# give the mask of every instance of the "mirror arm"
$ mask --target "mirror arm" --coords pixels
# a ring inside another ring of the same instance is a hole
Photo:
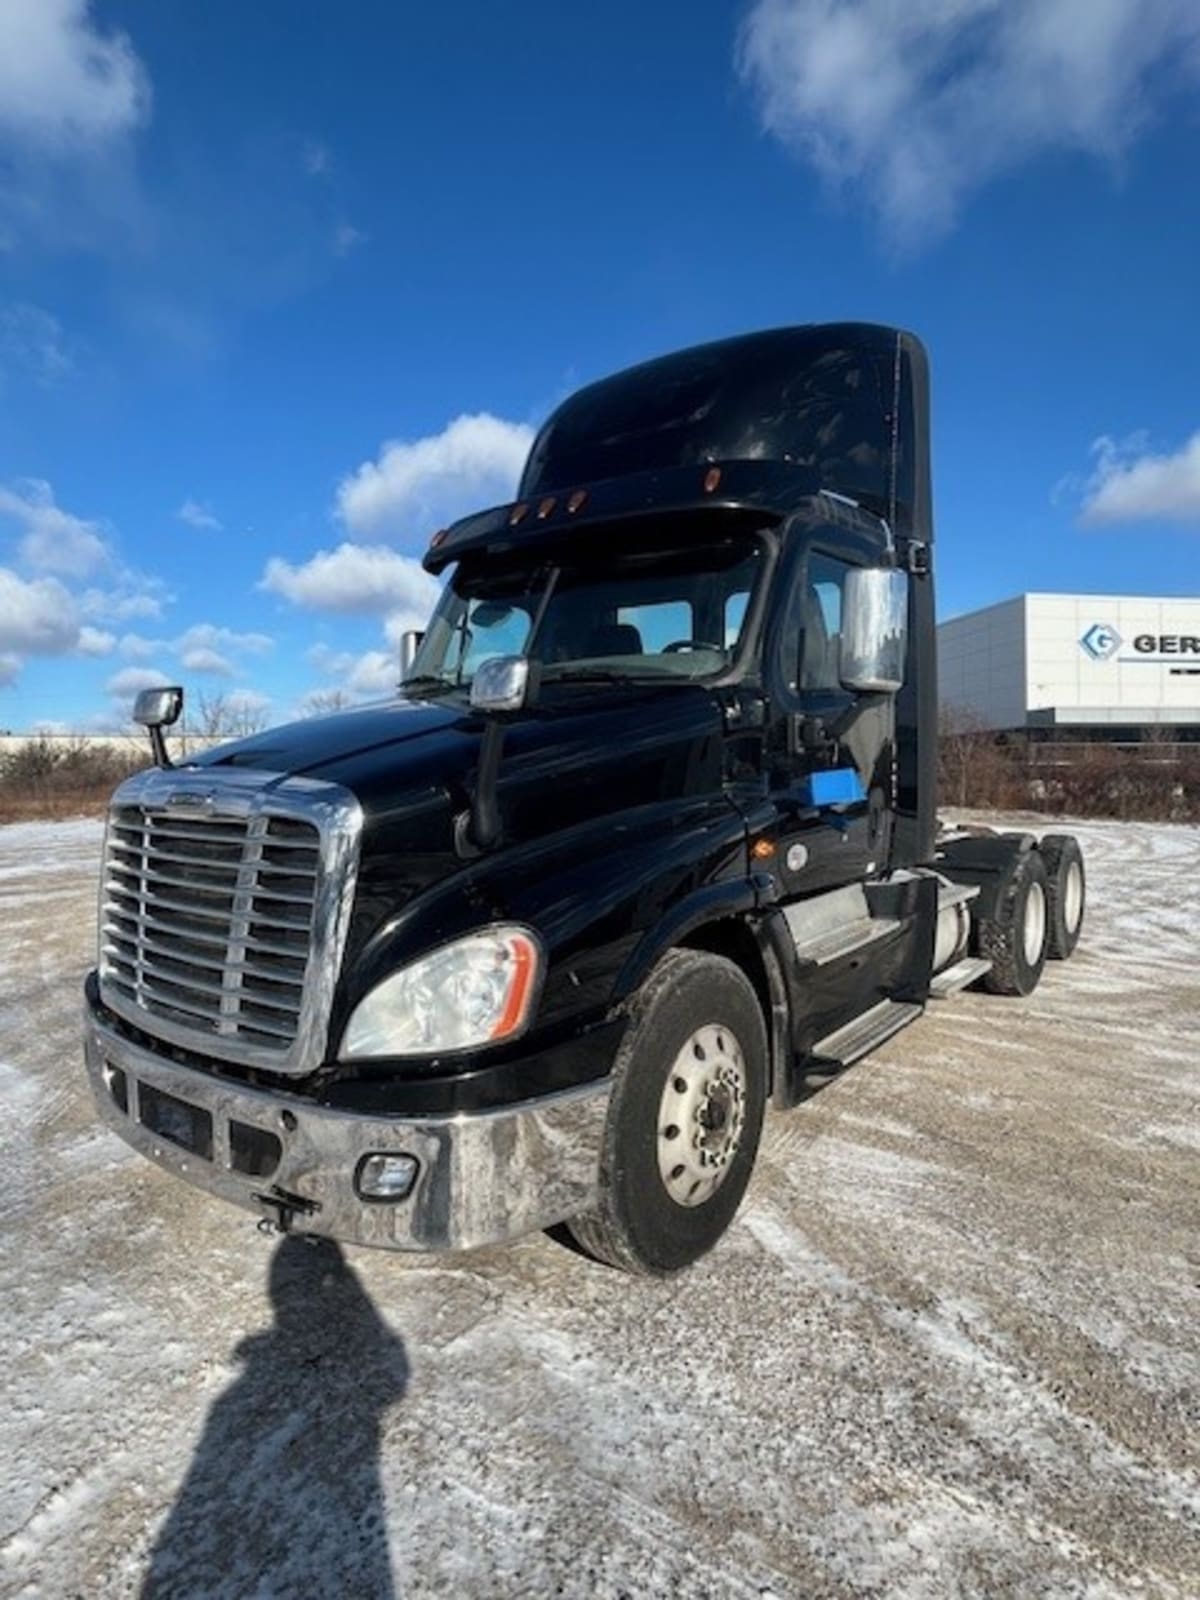
[[[505,734],[505,725],[498,717],[490,717],[486,720],[480,742],[479,759],[471,800],[469,833],[472,844],[481,851],[491,850],[499,843],[501,832],[497,787]]]
[[[156,724],[148,727],[147,731],[149,736],[154,762],[159,768],[171,768],[174,764],[169,755],[162,726]]]

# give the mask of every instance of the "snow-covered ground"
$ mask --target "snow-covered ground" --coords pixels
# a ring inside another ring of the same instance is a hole
[[[725,1244],[691,1273],[665,1284],[624,1280],[542,1237],[461,1258],[407,1258],[262,1238],[251,1219],[159,1173],[95,1124],[79,1060],[78,991],[91,954],[99,826],[80,823],[0,828],[0,1594],[28,1596],[655,1596],[1192,1597],[1200,1593],[1200,976],[1200,829],[1083,823],[1093,902],[1084,946],[1025,1003],[969,994],[940,1007],[797,1111],[773,1119],[747,1204]]]

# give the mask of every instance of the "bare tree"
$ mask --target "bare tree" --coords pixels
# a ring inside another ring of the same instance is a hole
[[[306,696],[303,703],[304,715],[309,716],[318,716],[330,714],[349,708],[353,703],[351,697],[343,688],[333,688],[313,691]]]
[[[220,694],[209,696],[201,693],[198,698],[198,712],[199,732],[207,738],[243,737],[263,730],[268,722],[265,705],[248,697]]]
[[[939,794],[942,803],[961,807],[1009,805],[1022,798],[1020,776],[1022,761],[1019,752],[1002,744],[995,733],[972,709],[944,704],[939,711],[938,772]]]

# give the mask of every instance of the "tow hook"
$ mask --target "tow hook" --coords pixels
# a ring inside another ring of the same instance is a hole
[[[257,1224],[258,1231],[265,1234],[286,1234],[290,1232],[295,1217],[313,1215],[321,1209],[319,1202],[275,1188],[267,1193],[257,1193],[252,1196],[268,1214],[261,1217]]]

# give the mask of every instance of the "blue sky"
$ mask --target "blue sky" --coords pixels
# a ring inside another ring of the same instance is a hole
[[[1027,589],[1200,593],[1200,10],[1186,0],[744,0],[737,4],[446,3],[431,10],[359,0],[0,0],[0,727],[105,727],[123,721],[134,687],[159,677],[282,719],[329,691],[370,696],[393,679],[396,634],[428,604],[429,586],[413,560],[441,520],[508,495],[532,427],[574,385],[669,348],[755,327],[846,317],[901,323],[925,338],[933,361],[938,572],[943,616]]]

